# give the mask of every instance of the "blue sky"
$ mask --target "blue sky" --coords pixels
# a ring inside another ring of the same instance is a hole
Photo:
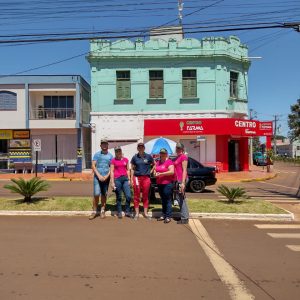
[[[114,30],[137,29],[159,26],[168,22],[176,25],[177,11],[177,0],[84,0],[51,0],[45,1],[0,0],[1,9],[0,14],[0,40],[7,40],[6,35],[58,33]],[[280,115],[281,133],[286,134],[288,130],[287,123],[287,116],[290,110],[290,105],[294,104],[300,96],[300,33],[288,28],[276,28],[272,29],[210,33],[200,33],[186,34],[190,37],[199,38],[207,36],[222,36],[237,35],[249,48],[249,56],[262,57],[261,59],[253,59],[249,74],[249,107],[257,111],[257,118],[261,120],[271,120],[275,114]],[[187,0],[184,1],[183,24],[187,26],[233,26],[238,27],[242,24],[295,22],[300,20],[300,1],[258,0]],[[0,44],[0,75],[13,75],[22,72],[22,74],[80,74],[88,81],[90,81],[89,63],[84,58],[89,49],[89,41],[71,41],[67,42],[20,44]],[[78,55],[82,55],[76,58],[28,72],[23,71],[57,62]]]

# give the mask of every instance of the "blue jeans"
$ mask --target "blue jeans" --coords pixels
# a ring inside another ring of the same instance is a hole
[[[171,218],[172,214],[172,202],[173,184],[171,183],[169,184],[158,184],[158,190],[160,197],[162,201],[162,214],[164,218]]]
[[[175,198],[179,203],[180,209],[181,219],[189,219],[189,211],[185,195],[185,193],[181,193],[179,190],[179,185],[182,183],[180,182],[176,182],[175,194]]]
[[[122,212],[122,203],[121,205],[122,197],[122,190],[124,193],[126,201],[125,208],[125,213],[130,213],[131,192],[128,182],[128,178],[126,176],[122,176],[120,177],[115,179],[116,193],[116,202],[118,214]]]

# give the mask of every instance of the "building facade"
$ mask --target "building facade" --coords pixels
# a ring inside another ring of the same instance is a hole
[[[90,157],[91,149],[89,120],[91,103],[90,86],[80,75],[61,76],[56,75],[52,76],[0,76],[0,169],[11,169],[16,162],[35,162],[36,157],[32,144],[34,140],[41,140],[41,150],[38,154],[38,163],[39,171],[46,165],[57,164],[64,162],[67,168],[69,166],[79,171],[90,166]]]
[[[139,39],[135,41],[123,40],[112,42],[105,40],[91,40],[91,49],[88,58],[91,68],[92,106],[91,118],[92,132],[92,153],[98,149],[100,139],[106,137],[110,142],[110,147],[117,145],[123,146],[124,154],[130,157],[136,150],[136,144],[140,141],[146,142],[153,138],[163,136],[183,143],[189,155],[205,164],[218,165],[224,171],[248,170],[248,138],[257,134],[270,135],[270,123],[261,125],[260,122],[244,122],[248,114],[248,72],[250,64],[247,47],[236,37],[232,36],[228,38],[211,37],[199,40],[186,38],[178,41],[174,39],[165,40],[153,38],[145,42]],[[265,131],[262,127],[269,127]]]
[[[300,141],[299,139],[293,140],[295,141],[290,141],[290,139],[286,138],[284,139],[277,139],[276,142],[276,149],[277,155],[289,157],[294,158],[300,158]],[[274,147],[274,142],[273,145]]]

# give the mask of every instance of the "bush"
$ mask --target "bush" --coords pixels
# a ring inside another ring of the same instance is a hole
[[[21,195],[24,196],[24,202],[31,202],[31,200],[32,196],[39,192],[43,191],[47,191],[50,186],[48,183],[41,179],[37,177],[35,177],[27,181],[22,178],[16,179],[12,179],[10,180],[14,183],[12,184],[8,184],[3,187],[9,190],[13,193],[16,193]]]
[[[227,198],[229,203],[234,203],[235,200],[239,198],[249,198],[246,194],[246,192],[244,188],[236,187],[238,188],[230,188],[224,185],[220,185],[217,189],[217,191]]]

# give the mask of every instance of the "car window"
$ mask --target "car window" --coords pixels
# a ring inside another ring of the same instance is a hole
[[[202,168],[203,167],[202,164],[201,164],[195,160],[191,158],[189,158],[188,161],[188,168],[194,169],[198,168]]]

